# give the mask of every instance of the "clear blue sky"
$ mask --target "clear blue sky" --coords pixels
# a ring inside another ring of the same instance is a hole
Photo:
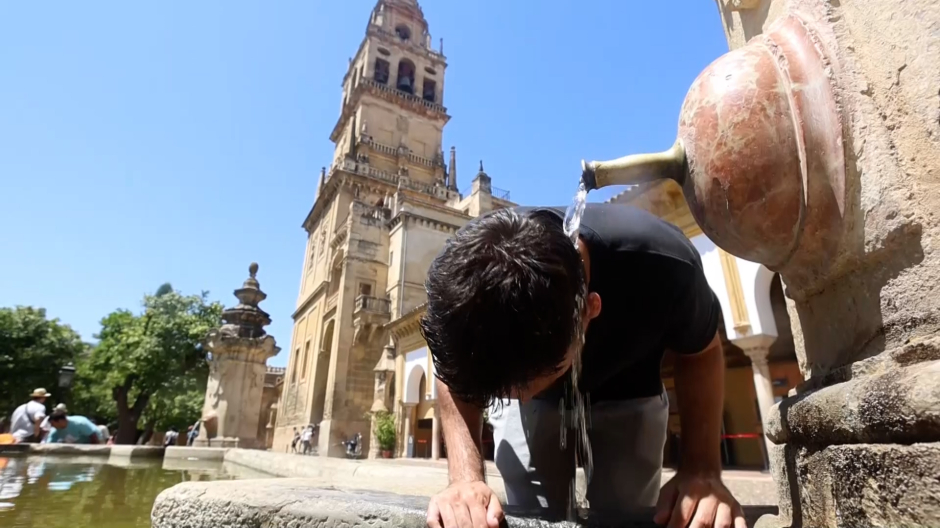
[[[279,2],[202,0],[195,2],[6,2],[0,11],[0,304],[41,306],[91,340],[103,316],[116,308],[138,309],[142,296],[167,281],[188,294],[208,289],[210,296],[230,306],[252,260],[260,263],[259,279],[269,298],[262,305],[274,318],[269,330],[284,350],[271,364],[285,365],[304,252],[305,234],[300,225],[313,202],[320,167],[329,163],[333,146],[327,138],[338,116],[342,77],[361,40],[374,0],[283,0]],[[495,186],[510,190],[515,201],[525,204],[567,204],[576,188],[581,158],[602,159],[666,148],[674,141],[678,112],[686,91],[698,72],[727,49],[716,6],[712,1],[566,1],[426,0],[422,3],[435,43],[443,36],[448,60],[444,102],[453,118],[445,129],[444,149],[457,145],[460,188],[467,187],[481,157]],[[591,201],[606,199],[612,192],[596,192]]]

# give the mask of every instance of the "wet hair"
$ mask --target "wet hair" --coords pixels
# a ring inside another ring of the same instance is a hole
[[[49,418],[50,422],[57,422],[63,420],[67,418],[67,412],[62,410],[56,410],[51,413]]]
[[[450,239],[431,265],[426,282],[428,301],[426,313],[420,322],[421,332],[432,354],[437,376],[457,399],[481,407],[509,398],[514,389],[522,389],[535,378],[557,372],[571,345],[581,338],[581,320],[587,289],[581,255],[569,237],[564,234],[561,219],[546,211],[518,212],[504,208],[470,223]]]

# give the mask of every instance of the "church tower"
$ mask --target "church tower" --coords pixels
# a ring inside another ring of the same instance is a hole
[[[368,414],[375,400],[374,369],[389,341],[384,325],[426,301],[423,283],[429,264],[448,238],[471,217],[471,197],[463,198],[457,189],[456,168],[445,164],[442,143],[443,128],[450,118],[444,105],[444,76],[447,63],[440,49],[433,49],[428,24],[416,0],[379,0],[370,14],[365,36],[343,78],[340,112],[329,138],[336,145],[331,163],[319,175],[317,197],[302,225],[308,235],[287,371],[278,412],[274,449],[279,451],[289,445],[295,428],[319,424],[319,455],[343,456],[341,442],[360,432],[366,444],[370,440]],[[488,209],[509,205],[508,196],[487,200]]]

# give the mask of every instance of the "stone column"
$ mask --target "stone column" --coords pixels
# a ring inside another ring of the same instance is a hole
[[[249,268],[250,275],[241,288],[234,292],[240,303],[222,313],[223,325],[209,332],[205,346],[210,355],[209,362],[210,370],[202,416],[203,424],[194,445],[201,446],[260,448],[266,447],[266,438],[259,436],[259,422],[261,418],[262,394],[266,369],[266,360],[279,352],[274,337],[267,335],[264,329],[271,321],[269,315],[258,307],[258,303],[267,298],[255,277],[259,266],[253,262]]]
[[[760,335],[734,341],[734,344],[742,348],[744,352],[751,360],[755,392],[758,400],[761,423],[764,424],[766,419],[770,416],[774,401],[772,380],[769,369],[768,358],[770,345],[776,340],[775,336]],[[762,434],[766,454],[769,456],[773,444],[766,435]],[[762,431],[766,431],[766,425],[762,425]]]
[[[440,414],[438,404],[435,400],[433,404],[432,431],[431,454],[431,460],[440,460]]]
[[[401,449],[402,457],[404,458],[408,456],[407,450],[408,446],[408,438],[413,435],[412,427],[414,410],[417,404],[413,403],[402,403],[402,416],[403,432],[401,440]]]

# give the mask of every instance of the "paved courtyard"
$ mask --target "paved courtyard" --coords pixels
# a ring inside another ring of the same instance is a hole
[[[433,461],[427,459],[351,460],[245,450],[234,450],[225,455],[225,460],[282,476],[320,479],[321,485],[343,489],[353,489],[396,492],[412,495],[430,496],[447,486],[447,471],[446,460]],[[730,470],[723,473],[723,480],[730,490],[743,505],[776,506],[776,494],[771,474],[757,471]],[[489,484],[501,497],[505,496],[502,480],[494,464],[487,461],[487,474]],[[583,496],[584,488],[583,473],[579,471],[578,493]],[[674,475],[674,471],[666,469],[663,474],[664,483]]]

